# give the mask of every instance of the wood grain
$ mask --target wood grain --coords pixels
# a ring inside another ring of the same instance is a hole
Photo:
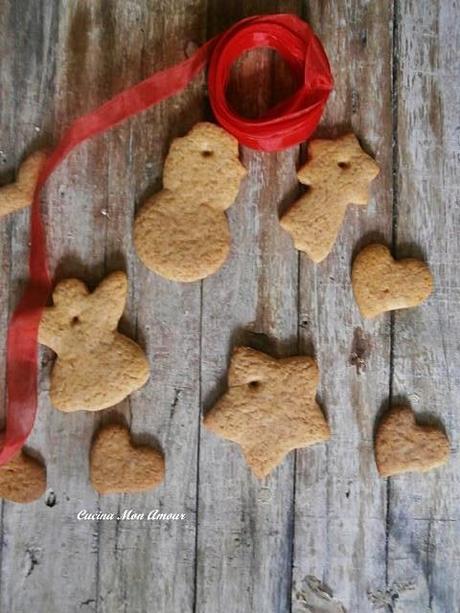
[[[161,185],[164,158],[172,138],[184,134],[201,118],[204,105],[203,80],[198,79],[185,93],[155,108],[116,130],[111,140],[109,190],[115,194],[108,207],[107,260],[117,266],[127,265],[133,290],[126,325],[131,334],[137,334],[151,361],[152,375],[147,385],[128,400],[125,413],[139,439],[158,443],[165,452],[167,469],[164,484],[147,494],[103,497],[101,509],[133,509],[148,512],[151,508],[165,512],[184,512],[188,516],[186,522],[123,522],[102,524],[99,545],[99,610],[109,612],[123,610],[127,602],[134,611],[144,611],[151,602],[160,611],[193,611],[194,598],[196,501],[197,497],[197,445],[199,413],[200,284],[175,284],[150,273],[137,258],[132,246],[132,227],[135,204],[141,205],[147,196]],[[119,2],[113,12],[114,39],[120,41],[114,61],[120,83],[135,82],[156,70],[184,60],[188,41],[202,42],[205,37],[202,1],[189,2],[189,12],[183,13],[183,2],[170,2],[152,11],[147,3],[139,3],[137,12]],[[118,179],[124,176],[131,178],[126,184]]]
[[[447,466],[426,474],[401,476],[390,480],[388,576],[390,585],[409,584],[412,588],[401,593],[394,607],[395,611],[434,611],[438,613],[457,610],[460,602],[460,561],[457,554],[460,544],[459,505],[458,501],[459,473],[458,439],[460,428],[458,405],[460,395],[459,360],[460,334],[458,313],[459,309],[460,193],[459,188],[460,148],[459,89],[460,61],[458,53],[460,43],[459,2],[418,3],[409,1],[399,5],[396,47],[398,56],[396,80],[397,90],[397,200],[395,226],[395,253],[398,257],[413,256],[425,258],[434,275],[435,290],[428,302],[413,310],[394,313],[394,368],[393,391],[394,401],[408,402],[420,418],[438,420],[446,430],[451,443],[452,457]]]
[[[41,351],[40,408],[28,449],[47,463],[48,494],[30,506],[2,502],[0,550],[0,610],[15,613],[26,611],[202,613],[284,613],[308,610],[297,590],[301,590],[313,610],[325,601],[323,581],[335,595],[324,610],[363,613],[381,610],[391,613],[453,613],[458,607],[459,543],[458,417],[460,327],[458,321],[459,194],[460,128],[458,124],[459,2],[376,1],[218,0],[109,0],[103,3],[86,0],[0,0],[0,184],[11,180],[22,157],[35,148],[53,145],[71,119],[91,109],[118,91],[159,69],[184,59],[198,45],[246,15],[290,11],[304,16],[321,37],[331,61],[336,86],[317,134],[331,137],[352,129],[381,166],[368,209],[350,207],[335,248],[326,261],[316,266],[295,251],[289,236],[279,226],[278,215],[299,193],[294,170],[306,152],[297,148],[273,156],[241,149],[249,174],[229,215],[233,251],[221,271],[201,283],[177,285],[146,271],[132,248],[132,222],[137,207],[161,186],[164,159],[172,139],[203,118],[210,118],[203,77],[182,93],[76,150],[51,180],[44,201],[51,265],[57,277],[78,276],[93,286],[110,270],[127,270],[131,288],[121,328],[144,347],[153,366],[149,384],[115,408],[98,415],[58,413],[48,402],[48,379],[53,354]],[[265,481],[255,480],[236,445],[213,436],[201,426],[201,415],[225,389],[230,350],[243,343],[279,356],[301,353],[316,356],[322,373],[318,397],[334,432],[330,443],[291,454]],[[376,239],[392,245],[396,256],[424,256],[435,274],[436,292],[422,307],[368,322],[361,320],[350,287],[350,264],[359,247]],[[439,418],[451,439],[452,459],[447,467],[425,475],[407,475],[384,481],[377,476],[373,455],[375,419],[389,402],[408,400],[419,415]],[[114,419],[129,423],[137,440],[159,445],[167,457],[165,484],[148,494],[99,497],[87,481],[90,439],[100,423]],[[269,49],[242,57],[233,74],[230,95],[242,113],[258,115],[288,92],[292,84],[285,67]],[[27,277],[28,211],[0,219],[0,342],[5,344],[7,323]],[[120,512],[126,509],[187,513],[186,522],[77,521],[78,510]],[[0,352],[0,395],[5,400],[5,351]]]
[[[95,419],[89,414],[64,415],[51,408],[47,394],[50,353],[43,350],[40,382],[38,418],[28,445],[46,462],[49,492],[47,496],[26,507],[4,502],[1,592],[1,609],[14,612],[35,608],[38,601],[45,610],[60,610],[93,599],[96,591],[97,539],[96,525],[85,525],[76,520],[76,508],[96,507],[97,495],[81,475],[87,474],[87,451]],[[10,120],[15,129],[17,154],[20,158],[25,151],[50,144],[60,131],[60,124],[81,111],[67,64],[67,48],[58,42],[66,39],[68,22],[56,7],[43,3],[17,2],[8,6],[8,28],[6,32],[14,53],[10,52],[13,95],[7,104],[15,113]],[[96,277],[102,272],[104,244],[96,234],[104,229],[97,212],[105,195],[98,187],[99,180],[94,170],[104,146],[95,141],[71,157],[66,167],[56,173],[47,190],[44,209],[48,227],[52,269],[59,267],[58,274],[83,274],[85,262]],[[11,273],[10,291],[14,305],[27,275],[28,211],[16,216],[12,222]],[[98,102],[97,92],[88,92],[85,102],[90,106]],[[93,228],[93,232],[83,233],[81,227]],[[95,56],[99,50],[93,47],[90,52]],[[78,576],[80,581],[75,582],[69,579]],[[68,263],[63,267],[64,257]]]
[[[302,348],[314,348],[319,363],[321,376],[319,397],[328,415],[333,435],[327,446],[298,452],[296,483],[296,508],[294,578],[297,585],[306,574],[313,575],[325,582],[349,611],[370,611],[368,592],[385,585],[385,528],[386,498],[385,483],[378,478],[373,457],[373,435],[374,421],[382,402],[387,399],[390,377],[390,341],[389,316],[370,322],[362,321],[352,295],[350,273],[352,259],[361,246],[377,238],[388,240],[391,234],[392,219],[391,33],[389,26],[392,17],[390,3],[347,2],[309,2],[308,19],[323,41],[330,59],[336,87],[317,133],[330,137],[352,130],[358,136],[364,149],[376,158],[381,168],[380,175],[372,184],[372,200],[367,208],[349,207],[343,226],[333,251],[323,263],[315,265],[302,255],[300,274],[300,324]]]
[[[242,159],[249,173],[237,201],[228,213],[232,237],[232,250],[229,259],[219,273],[203,281],[202,322],[202,397],[204,410],[209,409],[225,388],[229,357],[232,346],[246,345],[280,356],[297,354],[297,305],[298,257],[278,223],[278,209],[286,199],[291,201],[298,187],[295,175],[296,149],[275,155],[257,153],[243,148]],[[200,442],[197,568],[197,611],[204,613],[226,610],[232,613],[260,610],[281,612],[289,610],[291,595],[293,496],[293,453],[267,478],[259,482],[251,473],[237,446],[214,436],[202,428]],[[272,81],[273,57],[269,51],[248,54],[240,64],[237,77],[233,84],[235,97],[245,101],[243,112],[262,112],[269,104],[274,85]],[[224,13],[215,2],[209,4],[208,15],[213,34],[248,14],[277,11],[298,9],[298,2],[247,2],[243,12],[237,2],[228,4]]]

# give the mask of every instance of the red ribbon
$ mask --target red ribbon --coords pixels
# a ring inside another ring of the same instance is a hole
[[[104,132],[126,119],[183,90],[196,75],[209,63],[208,88],[211,105],[217,121],[244,145],[261,151],[277,151],[297,144],[309,138],[318,124],[333,84],[331,73],[327,57],[320,42],[307,23],[292,14],[251,17],[238,22],[227,31],[209,41],[196,51],[192,57],[172,67],[154,74],[138,84],[123,91],[95,110],[76,120],[65,133],[59,144],[47,161],[39,177],[31,209],[31,241],[29,259],[30,278],[25,292],[11,319],[8,332],[7,369],[8,408],[4,444],[0,454],[0,464],[6,463],[22,448],[33,427],[37,403],[37,335],[42,312],[47,302],[52,286],[47,264],[46,235],[40,209],[40,194],[48,178],[72,150],[85,140]],[[226,92],[231,66],[242,53],[258,47],[269,47],[276,50],[288,64],[297,83],[297,89],[293,95],[272,109],[260,119],[251,120],[238,116],[231,108],[226,99]]]

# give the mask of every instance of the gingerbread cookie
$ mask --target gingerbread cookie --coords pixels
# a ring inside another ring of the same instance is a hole
[[[18,172],[16,183],[9,184],[0,188],[0,217],[29,206],[32,202],[35,189],[40,172],[48,156],[43,151],[37,151],[29,156],[21,165]]]
[[[165,469],[164,457],[159,451],[146,445],[136,446],[132,443],[128,428],[117,424],[111,424],[103,427],[98,431],[92,445],[90,456],[90,464],[91,482],[95,490],[102,494],[132,492],[143,491],[154,487],[163,481]]]
[[[31,457],[21,450],[20,452],[7,463],[0,466],[0,497],[14,502],[23,503],[28,503],[37,499],[44,493],[46,486],[46,469],[39,461]]]
[[[307,192],[297,200],[282,217],[280,221],[283,228],[292,236],[296,249],[304,252],[316,263],[321,262],[330,252],[334,244],[349,204],[367,205],[369,200],[369,185],[379,172],[379,168],[376,162],[362,150],[355,134],[348,134],[334,140],[319,139],[310,141],[308,148],[309,160],[297,173],[299,181],[308,187]]]
[[[291,450],[327,440],[330,435],[329,427],[321,410],[315,400],[319,374],[318,369],[313,359],[308,357],[292,357],[281,359],[275,359],[263,353],[247,347],[239,347],[234,350],[228,376],[228,391],[206,415],[203,422],[207,429],[221,437],[239,443],[247,462],[258,479],[267,476],[283,459]]]
[[[363,317],[372,318],[384,312],[399,309],[414,307],[426,300],[431,293],[433,288],[432,276],[426,264],[419,260],[411,258],[395,261],[387,247],[381,244],[372,244],[362,249],[353,262],[352,273],[352,283],[355,299]]]
[[[149,376],[149,365],[141,348],[133,341],[116,331],[125,306],[127,290],[127,278],[124,272],[114,272],[104,279],[91,294],[84,283],[76,279],[66,279],[58,283],[53,293],[54,306],[44,309],[39,331],[39,342],[51,348],[58,356],[51,374],[51,401],[57,409],[67,412],[79,410],[97,411],[115,405],[144,385]]]
[[[219,269],[227,257],[230,246],[230,237],[225,211],[234,201],[246,172],[238,157],[238,141],[221,128],[213,124],[204,122],[196,125],[185,137],[174,140],[165,162],[163,182],[165,188],[148,200],[136,218],[134,229],[134,242],[139,257],[149,269],[169,279],[177,281],[190,282],[205,278]]]
[[[377,431],[375,443],[375,454],[378,471],[383,477],[413,471],[426,471],[442,465],[447,462],[449,455],[449,441],[445,434],[438,427],[417,424],[414,414],[410,408],[400,406],[389,409],[381,420]]]

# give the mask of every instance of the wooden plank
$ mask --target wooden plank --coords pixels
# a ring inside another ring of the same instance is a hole
[[[460,573],[459,479],[458,440],[460,425],[457,407],[460,393],[459,364],[460,329],[458,324],[460,276],[458,270],[458,255],[460,251],[460,194],[458,180],[460,157],[460,131],[458,113],[460,62],[458,51],[460,45],[459,2],[409,2],[400,3],[396,42],[397,66],[397,125],[398,147],[395,253],[398,257],[413,256],[425,258],[434,273],[435,291],[427,303],[416,309],[396,313],[394,323],[394,401],[409,402],[419,417],[434,418],[443,424],[451,441],[452,456],[448,466],[423,475],[414,474],[392,478],[390,484],[389,547],[388,572],[389,586],[409,584],[412,589],[400,593],[394,611],[431,611],[439,613],[458,610],[460,595],[458,579]]]
[[[10,68],[11,56],[8,52],[9,45],[8,37],[4,36],[0,38],[0,72],[3,76],[0,94],[0,117],[6,119],[0,120],[2,128],[0,135],[0,185],[6,184],[15,179],[15,169],[18,159],[15,144],[16,140],[14,132],[14,127],[11,117],[13,110],[12,105],[6,110],[6,100],[13,100],[13,89],[12,76]],[[12,216],[0,219],[0,243],[1,265],[0,288],[0,337],[2,344],[6,338],[9,314],[10,295],[9,291],[11,268],[11,234]],[[5,376],[6,372],[6,351],[2,350],[0,354],[0,415],[1,419],[0,428],[4,429],[5,422],[6,384]],[[4,540],[3,529],[3,513],[4,501],[0,500],[0,588],[1,590],[2,558],[2,552]],[[0,32],[6,32],[8,25],[9,11],[0,11]],[[6,120],[9,114],[10,120]]]
[[[2,503],[0,609],[13,613],[33,610],[96,611],[138,610],[215,612],[290,611],[292,564],[294,589],[308,573],[326,582],[348,611],[370,611],[380,605],[393,612],[455,611],[459,601],[458,450],[458,322],[459,191],[455,179],[460,159],[460,131],[455,115],[458,98],[458,2],[398,3],[395,48],[398,156],[392,161],[391,72],[392,7],[387,3],[350,0],[341,3],[310,1],[304,14],[325,42],[337,84],[319,134],[331,136],[352,127],[383,166],[369,210],[351,209],[333,254],[319,267],[297,256],[288,237],[279,226],[277,209],[295,198],[297,150],[271,156],[242,150],[250,175],[229,215],[233,241],[232,254],[222,270],[202,284],[183,285],[166,282],[145,270],[132,251],[131,230],[134,208],[161,185],[162,166],[170,141],[202,117],[203,79],[177,97],[75,152],[50,184],[45,204],[52,266],[59,277],[77,275],[95,285],[108,270],[127,268],[131,291],[122,328],[145,346],[153,366],[152,379],[144,389],[105,415],[62,415],[49,405],[47,388],[51,353],[42,351],[39,417],[28,447],[46,461],[51,493],[29,506]],[[11,179],[22,156],[30,149],[54,142],[68,121],[139,78],[180,59],[197,44],[249,13],[298,10],[298,2],[208,3],[208,32],[204,32],[205,1],[152,3],[146,1],[105,3],[4,1],[0,17],[1,116],[0,121],[0,181]],[[235,446],[199,429],[200,400],[208,408],[223,391],[231,346],[244,342],[277,355],[315,353],[322,373],[319,399],[329,417],[335,437],[329,444],[291,455],[266,481],[256,482]],[[359,246],[376,238],[392,241],[392,163],[396,173],[396,255],[424,255],[435,273],[436,293],[422,308],[394,315],[394,379],[390,387],[390,316],[363,323],[354,305],[349,280],[350,263]],[[452,440],[453,456],[449,466],[432,474],[392,478],[388,491],[375,472],[372,443],[375,417],[392,393],[394,401],[409,399],[417,413],[440,418]],[[141,440],[157,439],[167,454],[166,483],[147,495],[98,497],[88,484],[88,449],[96,423],[123,415]],[[28,212],[1,219],[0,337],[4,343],[8,317],[20,294],[27,271]],[[270,52],[260,52],[243,59],[233,92],[248,113],[272,103],[269,91],[288,88],[286,76],[271,82],[279,68]],[[146,522],[77,522],[78,509],[186,511],[188,521],[169,525]],[[4,353],[0,360],[0,392],[4,398]],[[308,581],[309,591],[317,597],[316,582]]]
[[[231,256],[219,272],[203,282],[202,365],[202,402],[206,410],[225,389],[230,350],[233,346],[246,344],[279,356],[297,354],[297,304],[298,256],[278,223],[278,209],[284,201],[292,199],[297,189],[295,174],[297,148],[280,154],[263,154],[242,148],[242,158],[249,171],[237,201],[228,212],[232,238]],[[208,613],[225,610],[234,613],[254,611],[281,612],[290,610],[294,454],[290,455],[267,479],[258,482],[245,463],[237,446],[214,436],[202,428],[200,442],[197,571],[197,612]],[[271,53],[264,50],[249,54],[240,62],[233,86],[235,99],[244,100],[241,110],[249,114],[265,109],[278,85],[272,81],[274,61]],[[246,2],[243,9],[241,2],[209,3],[209,35],[215,34],[248,14],[298,10],[298,2]],[[283,88],[287,84],[283,78],[277,84]]]
[[[123,328],[134,337],[138,333],[154,365],[152,379],[143,390],[118,407],[116,412],[126,416],[138,434],[155,433],[166,452],[168,465],[165,486],[149,495],[100,498],[89,486],[87,458],[92,433],[101,416],[80,415],[64,416],[50,408],[46,395],[47,372],[43,373],[43,405],[31,443],[45,451],[52,449],[51,457],[46,456],[48,472],[57,500],[53,519],[41,500],[32,507],[5,506],[5,544],[15,537],[15,550],[4,549],[4,610],[21,611],[38,601],[49,610],[122,610],[130,603],[134,610],[143,610],[145,603],[155,601],[156,611],[193,610],[194,576],[197,436],[199,413],[199,331],[200,287],[170,284],[145,271],[131,249],[131,231],[135,202],[160,185],[164,155],[172,137],[189,129],[199,118],[203,102],[202,79],[188,93],[79,150],[62,169],[48,192],[48,219],[50,252],[59,277],[77,275],[96,284],[108,269],[127,268],[130,276],[130,302]],[[60,6],[59,32],[46,33],[46,40],[57,45],[56,104],[56,126],[92,108],[123,87],[161,67],[182,59],[188,41],[200,39],[203,22],[199,1],[193,8],[194,19],[180,10],[179,2],[170,6],[170,16],[143,3],[136,10],[120,1],[110,7],[76,3]],[[187,513],[187,522],[173,524],[104,524],[76,522],[78,509],[112,511],[130,507],[140,512],[156,508]],[[18,225],[15,241],[16,275],[26,276],[27,216]],[[24,46],[14,58],[14,77],[22,64],[32,63],[31,51],[39,56],[47,50],[37,32],[30,39],[37,49]],[[18,17],[25,13],[31,24],[46,24],[50,17],[47,11],[33,12],[29,4],[17,7],[12,24],[18,29]],[[50,103],[49,91],[44,99],[24,109],[22,117],[33,117]],[[162,56],[157,52],[165,40],[176,40]],[[15,100],[24,98],[24,87],[15,89]],[[38,72],[27,77],[38,86]],[[107,413],[101,419],[114,419],[114,412]],[[18,526],[26,527],[17,535]],[[84,592],[78,581],[84,581]]]
[[[76,514],[79,508],[96,508],[97,496],[88,483],[87,454],[95,417],[88,414],[65,415],[51,408],[47,393],[50,352],[42,351],[44,369],[40,375],[40,398],[38,418],[28,446],[42,456],[47,466],[49,495],[28,506],[4,503],[3,530],[1,609],[12,612],[36,609],[37,603],[47,610],[92,610],[96,601],[97,525],[77,521]],[[3,103],[2,123],[11,124],[16,136],[15,162],[29,149],[50,144],[70,118],[82,111],[82,86],[87,87],[83,102],[90,107],[98,101],[98,92],[82,80],[86,67],[73,62],[74,46],[82,43],[71,29],[72,8],[69,3],[49,4],[22,1],[8,4],[8,18],[4,35],[9,42],[8,72],[12,85],[12,96]],[[80,149],[54,177],[47,192],[45,210],[48,230],[51,266],[60,277],[75,274],[94,280],[103,273],[104,240],[99,239],[106,223],[99,213],[105,195],[99,188],[98,172],[104,173],[104,164],[99,162],[103,148],[100,142]],[[11,282],[11,305],[15,304],[27,273],[28,229],[28,211],[12,217]],[[93,80],[99,76],[95,59],[100,49],[87,39],[88,66],[94,65]],[[91,228],[91,232],[81,232],[82,228]]]
[[[139,440],[158,441],[166,456],[166,479],[159,488],[142,494],[101,497],[100,508],[107,511],[131,509],[141,512],[158,509],[162,512],[186,513],[187,521],[169,522],[136,521],[104,522],[101,526],[99,545],[99,611],[110,613],[123,610],[168,612],[175,611],[192,612],[194,603],[195,541],[198,428],[199,424],[200,324],[201,292],[199,283],[181,284],[162,279],[145,268],[133,251],[131,232],[135,204],[142,205],[146,195],[158,190],[161,184],[164,159],[172,139],[187,132],[201,117],[205,99],[202,79],[198,79],[185,93],[162,104],[115,131],[109,142],[109,192],[115,195],[108,203],[107,262],[109,267],[127,264],[132,288],[126,328],[132,334],[136,334],[147,351],[152,367],[152,376],[144,389],[130,397],[124,412]],[[117,2],[111,15],[114,26],[113,39],[117,41],[113,54],[114,74],[121,85],[135,82],[157,70],[181,61],[191,42],[203,42],[205,23],[202,0],[188,3],[189,11],[184,11],[181,0],[151,8],[149,1],[138,3],[137,10],[123,2]]]
[[[354,0],[349,2],[309,1],[306,17],[325,45],[335,79],[335,88],[317,134],[330,138],[353,129],[367,152],[373,154],[381,166],[381,173],[372,188],[372,199],[368,207],[350,207],[333,251],[320,265],[314,265],[305,255],[301,256],[300,279],[300,325],[302,350],[316,354],[320,369],[319,399],[328,415],[333,434],[330,443],[297,453],[295,510],[294,588],[300,585],[303,577],[311,575],[328,585],[347,611],[362,612],[371,610],[367,592],[385,585],[385,522],[386,498],[385,483],[378,478],[373,457],[373,435],[374,421],[382,402],[388,397],[390,345],[389,316],[371,322],[362,320],[353,299],[350,277],[351,260],[360,247],[376,238],[390,240],[392,221],[391,8],[389,3]]]

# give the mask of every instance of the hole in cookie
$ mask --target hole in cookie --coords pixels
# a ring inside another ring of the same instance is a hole
[[[299,193],[299,195],[304,195],[309,192],[310,192],[312,188],[311,187],[310,185],[307,185],[300,183],[298,187]]]
[[[259,388],[260,386],[260,382],[258,381],[252,381],[248,384],[249,386],[249,388],[254,390]]]
[[[213,151],[205,150],[204,149],[201,153],[202,157],[207,158],[213,156]]]
[[[347,170],[351,167],[350,163],[346,162],[339,162],[338,165],[341,169],[346,170]]]
[[[74,316],[71,321],[71,326],[75,326],[79,324],[80,322],[80,320],[78,316]]]

